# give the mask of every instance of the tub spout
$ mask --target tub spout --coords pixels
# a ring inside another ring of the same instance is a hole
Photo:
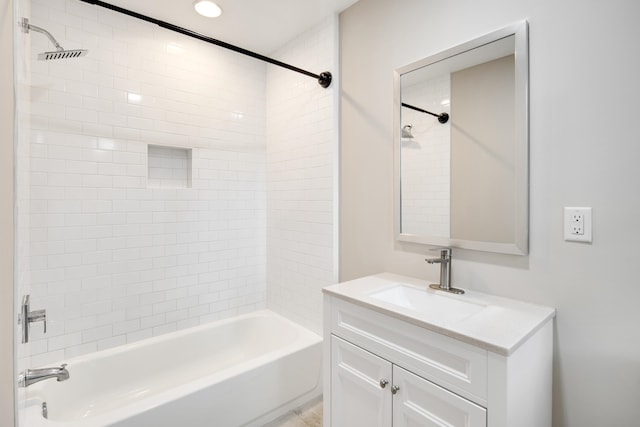
[[[20,374],[18,378],[18,385],[21,387],[27,387],[32,384],[51,378],[55,378],[58,382],[67,380],[70,376],[68,371],[66,368],[67,364],[63,364],[59,367],[35,369],[27,369]]]

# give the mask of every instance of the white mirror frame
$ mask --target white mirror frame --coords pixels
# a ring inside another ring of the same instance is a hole
[[[395,70],[394,75],[394,203],[394,218],[395,236],[398,241],[439,246],[460,248],[491,252],[519,255],[528,255],[529,189],[529,101],[528,80],[529,70],[528,47],[528,24],[525,20],[516,23]],[[401,107],[401,92],[400,77],[404,74],[511,35],[515,35],[515,135],[516,135],[514,160],[517,192],[515,199],[515,210],[513,243],[503,243],[457,239],[442,237],[401,233]]]

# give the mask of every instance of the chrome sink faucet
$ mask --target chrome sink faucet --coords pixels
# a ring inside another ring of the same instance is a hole
[[[35,369],[27,369],[18,376],[18,383],[19,387],[28,387],[28,386],[41,381],[52,378],[56,378],[58,382],[64,381],[70,378],[69,373],[66,368],[67,364],[63,364],[59,367]]]
[[[451,287],[451,272],[452,250],[449,248],[440,249],[440,258],[428,258],[424,260],[430,264],[440,263],[440,284],[431,284],[430,288],[457,294],[464,294],[464,290]]]

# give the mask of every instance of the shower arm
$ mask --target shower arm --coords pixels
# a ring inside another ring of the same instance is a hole
[[[46,30],[40,27],[30,24],[28,18],[23,18],[22,23],[23,32],[27,33],[31,30],[41,33],[47,36],[52,43],[58,51],[64,51],[64,49],[51,34]]]
[[[437,114],[414,106],[409,104],[403,103],[401,103],[401,106],[417,111],[431,115],[438,118],[438,121],[442,124],[446,123],[449,119],[449,114],[445,113]]]
[[[231,44],[196,32],[161,20],[157,19],[117,6],[98,0],[79,0],[82,2],[98,6],[133,17],[155,24],[163,28],[222,47],[247,56],[308,76],[317,79],[318,84],[324,88],[330,87],[332,76],[331,72],[327,71],[317,74],[308,71],[248,50]]]

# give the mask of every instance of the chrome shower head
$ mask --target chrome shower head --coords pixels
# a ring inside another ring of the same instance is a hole
[[[45,34],[58,50],[55,51],[45,52],[38,54],[38,60],[49,60],[73,58],[81,57],[85,55],[89,52],[85,49],[65,50],[47,30],[30,24],[28,18],[22,18],[22,28],[25,33],[27,33],[31,30]]]
[[[48,52],[38,53],[38,60],[50,60],[71,58],[75,58],[80,57],[85,55],[89,52],[85,49],[67,50],[62,49],[62,50]]]

